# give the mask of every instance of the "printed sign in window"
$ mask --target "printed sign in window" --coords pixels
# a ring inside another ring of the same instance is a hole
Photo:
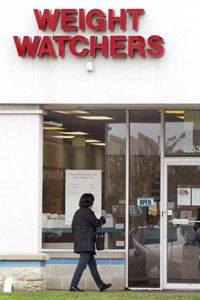
[[[192,188],[192,205],[195,206],[200,206],[200,188]]]
[[[79,200],[82,194],[87,193],[92,193],[95,198],[94,204],[92,208],[98,218],[101,216],[102,198],[102,170],[65,170],[65,215],[66,219],[65,221],[67,225],[71,224],[73,216],[75,212],[79,207]]]
[[[177,204],[181,206],[181,205],[183,206],[187,206],[191,205],[191,188],[178,188],[177,191]]]
[[[137,206],[142,208],[149,207],[153,207],[154,205],[154,198],[152,197],[138,197],[137,200]]]

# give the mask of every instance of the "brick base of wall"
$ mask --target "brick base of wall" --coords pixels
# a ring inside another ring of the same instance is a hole
[[[46,290],[45,270],[46,266],[46,260],[47,256],[43,254],[34,255],[24,254],[19,255],[0,255],[0,290],[3,290],[4,284],[6,278],[13,278],[13,291],[37,291]]]
[[[44,254],[39,255],[28,255],[24,254],[20,255],[0,255],[0,290],[2,291],[6,278],[13,278],[13,291],[32,291],[53,290],[68,290],[70,286],[71,280],[77,264],[79,256],[73,253],[66,253],[49,253],[49,260],[46,260],[48,256]],[[125,286],[124,279],[124,274],[125,270],[124,263],[124,253],[108,253],[102,252],[97,254],[96,259],[99,272],[104,282],[112,284],[111,290],[123,290]],[[79,286],[81,289],[90,290],[99,290],[92,277],[88,268],[87,267],[82,277]]]
[[[77,265],[79,256],[73,253],[54,253],[48,254],[51,258],[47,261],[46,268],[46,290],[67,290],[69,289],[73,274]],[[97,253],[96,259],[99,272],[102,279],[105,283],[111,283],[112,285],[111,290],[123,290],[125,286],[125,272],[124,253],[114,252],[107,252],[102,251],[102,252]],[[99,290],[95,283],[90,272],[88,267],[84,272],[80,282],[79,287],[86,290]]]
[[[68,290],[70,286],[71,280],[75,269],[75,265],[47,265],[46,268],[46,290]],[[124,284],[124,266],[106,265],[98,265],[98,269],[102,280],[106,283],[112,283],[112,290],[123,290],[125,285]],[[95,283],[92,277],[88,268],[87,268],[83,274],[79,286],[81,289],[90,290],[99,290]]]

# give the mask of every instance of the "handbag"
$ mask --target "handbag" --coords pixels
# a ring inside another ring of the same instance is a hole
[[[104,250],[104,234],[101,232],[97,232],[96,235],[96,249],[99,250]]]

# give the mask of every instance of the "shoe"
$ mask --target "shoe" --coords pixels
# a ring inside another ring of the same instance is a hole
[[[100,292],[102,292],[111,287],[113,285],[110,283],[108,284],[104,284],[99,288]]]
[[[80,289],[77,287],[72,287],[74,286],[70,287],[69,291],[78,292],[83,292],[85,291]]]

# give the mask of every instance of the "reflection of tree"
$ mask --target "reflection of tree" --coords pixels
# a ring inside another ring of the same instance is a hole
[[[155,196],[153,195],[152,186],[154,185],[155,181],[159,180],[160,175],[160,157],[157,155],[154,156],[150,155],[148,156],[137,156],[131,157],[131,166],[130,183],[131,191],[130,189],[131,199],[135,202],[132,204],[136,204],[137,198],[139,196]]]
[[[155,184],[156,181],[160,182],[160,167],[159,144],[160,139],[158,135],[157,141],[149,137],[144,135],[145,134],[138,133],[138,138],[131,137],[131,145],[135,149],[130,157],[130,191],[131,199],[136,206],[137,196],[153,196],[154,192],[152,188]]]
[[[109,156],[109,174],[108,178],[109,182],[108,190],[109,194],[114,194],[118,200],[123,199],[124,199],[125,195],[125,156],[123,155],[113,155]]]
[[[106,180],[105,184],[106,188],[106,198],[111,196],[112,195],[113,195],[112,200],[113,203],[111,203],[107,205],[111,207],[112,205],[119,204],[119,200],[121,200],[125,199],[125,161],[126,139],[110,134],[109,137],[109,142],[107,150],[106,163],[106,175],[105,180]]]
[[[63,169],[59,168],[51,167],[44,167],[43,174],[43,212],[46,213],[64,213],[64,200],[63,202],[64,196],[64,173]]]
[[[165,152],[168,153],[172,153],[174,149],[182,139],[184,139],[186,134],[185,133],[184,131],[178,138],[176,135],[175,135],[167,140],[166,144],[165,148],[166,146]]]

